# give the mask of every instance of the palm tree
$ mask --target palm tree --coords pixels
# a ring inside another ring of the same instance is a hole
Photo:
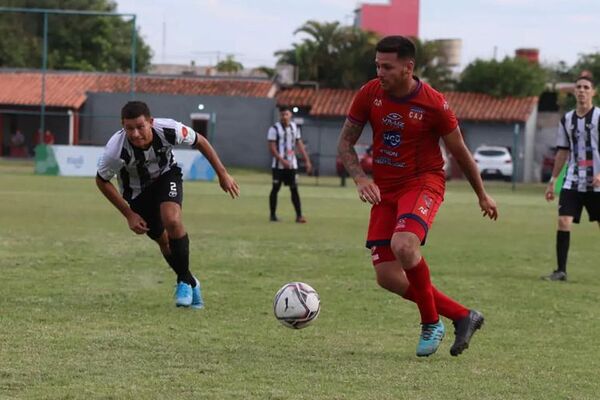
[[[278,63],[286,63],[296,66],[299,70],[299,80],[315,81],[324,87],[333,87],[356,88],[373,76],[375,71],[373,63],[375,46],[378,39],[377,35],[371,32],[366,32],[356,28],[347,26],[341,26],[339,22],[319,22],[310,20],[295,31],[296,34],[304,34],[308,36],[299,43],[293,43],[292,49],[280,50],[274,54],[279,57]]]
[[[226,56],[225,60],[219,62],[216,66],[217,71],[226,73],[230,74],[234,74],[242,70],[243,70],[243,66],[240,62],[236,61],[233,55],[230,54]]]

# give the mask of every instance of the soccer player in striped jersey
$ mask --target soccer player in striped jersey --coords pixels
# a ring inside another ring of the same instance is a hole
[[[146,234],[157,243],[166,261],[177,275],[176,298],[176,306],[183,307],[202,308],[204,304],[198,279],[189,271],[189,238],[182,221],[182,212],[183,190],[181,168],[177,165],[173,152],[173,146],[180,144],[186,144],[200,151],[215,169],[221,188],[233,198],[239,197],[239,188],[235,180],[229,175],[212,146],[203,136],[181,123],[171,119],[153,118],[147,105],[138,101],[127,102],[121,111],[122,128],[111,137],[99,162],[96,183],[100,191],[119,211],[126,219],[130,229],[137,234]],[[116,174],[121,195],[110,181]]]
[[[570,234],[572,223],[579,223],[583,207],[587,210],[590,221],[597,221],[600,227],[600,108],[593,105],[592,100],[595,94],[594,83],[592,78],[588,76],[580,76],[576,81],[575,91],[576,103],[576,108],[566,113],[562,118],[559,124],[557,138],[557,150],[552,174],[545,191],[545,197],[548,202],[555,199],[554,190],[555,181],[568,159],[568,166],[564,182],[560,192],[558,208],[558,227],[556,237],[556,247],[557,269],[550,274],[541,278],[553,281],[567,281],[566,267],[570,242]]]
[[[301,137],[300,129],[292,120],[292,112],[288,106],[283,106],[279,108],[280,121],[275,124],[268,130],[267,137],[269,150],[272,156],[272,189],[269,196],[270,216],[270,221],[275,222],[279,221],[276,213],[277,203],[277,196],[282,184],[289,186],[291,194],[291,198],[296,214],[296,223],[307,223],[302,213],[301,204],[297,183],[297,179],[298,161],[296,155],[297,148],[305,161],[307,175],[312,172],[312,164]]]
[[[413,76],[416,52],[414,44],[407,38],[400,36],[387,36],[377,44],[375,61],[378,78],[370,81],[361,88],[355,97],[339,138],[338,151],[346,169],[355,182],[360,199],[372,205],[366,245],[371,249],[377,282],[380,286],[417,304],[421,317],[421,333],[417,349],[417,356],[428,356],[436,352],[445,333],[445,328],[439,316],[443,315],[452,320],[455,328],[455,341],[450,350],[451,355],[457,356],[466,349],[473,334],[483,323],[483,315],[477,311],[470,310],[446,295],[432,285],[428,266],[420,251],[443,198],[445,187],[444,164],[439,144],[440,138],[457,161],[475,191],[482,213],[494,221],[497,217],[497,208],[493,199],[486,193],[476,165],[464,142],[454,114],[442,95],[426,83]],[[358,140],[366,123],[370,123],[373,131],[373,179],[369,178],[361,168],[353,146]]]

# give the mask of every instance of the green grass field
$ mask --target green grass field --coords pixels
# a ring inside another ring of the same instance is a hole
[[[377,287],[367,251],[363,247],[369,208],[358,200],[353,187],[339,188],[335,178],[304,178],[300,192],[309,224],[295,225],[287,187],[280,194],[280,224],[268,223],[267,197],[271,186],[269,174],[235,170],[243,196],[233,202],[214,183],[190,182],[185,183],[184,221],[190,236],[192,270],[201,278],[207,308],[202,311],[175,309],[172,294],[175,278],[152,241],[129,232],[124,220],[98,192],[92,179],[34,176],[30,164],[3,161],[0,166],[0,399],[411,399],[600,399],[600,308],[599,229],[595,223],[576,226],[572,235],[568,283],[541,282],[538,277],[554,268],[555,204],[545,204],[542,186],[520,186],[514,194],[505,183],[489,184],[489,191],[499,204],[500,218],[494,223],[481,217],[474,196],[465,182],[451,182],[443,205],[423,251],[431,267],[433,281],[440,289],[486,314],[486,325],[473,339],[470,349],[456,359],[448,354],[453,338],[451,322],[445,320],[448,334],[437,354],[424,360],[414,356],[420,320],[415,306]],[[272,295],[287,281],[303,280],[317,289],[322,299],[322,313],[312,326],[298,332],[281,326],[272,315]]]

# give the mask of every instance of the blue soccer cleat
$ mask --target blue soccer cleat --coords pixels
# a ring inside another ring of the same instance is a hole
[[[184,282],[178,282],[175,293],[176,301],[176,307],[187,307],[191,306],[193,299],[193,291],[192,286]]]
[[[204,307],[204,303],[202,298],[201,289],[200,283],[197,278],[194,278],[196,282],[196,286],[192,288],[192,300],[191,307],[195,309],[201,309]]]
[[[434,354],[437,350],[445,334],[445,327],[440,319],[437,323],[433,324],[422,324],[422,329],[419,341],[417,348],[416,355],[420,357],[426,357]]]

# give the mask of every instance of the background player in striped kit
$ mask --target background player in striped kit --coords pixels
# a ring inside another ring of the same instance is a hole
[[[600,221],[600,108],[593,106],[592,102],[595,92],[593,79],[587,75],[579,77],[576,81],[575,94],[577,103],[575,109],[568,112],[563,116],[559,124],[557,138],[557,150],[552,174],[545,191],[545,197],[548,202],[555,199],[554,190],[555,182],[567,159],[568,166],[563,185],[560,192],[558,211],[558,227],[556,237],[556,247],[557,269],[550,274],[541,278],[553,281],[567,281],[566,267],[570,241],[570,233],[573,222],[579,223],[582,211],[585,206],[588,213],[590,221]]]
[[[189,127],[171,119],[152,118],[148,107],[144,102],[135,101],[126,103],[121,112],[121,120],[123,127],[111,137],[99,162],[96,184],[105,197],[117,208],[126,219],[130,229],[137,234],[145,233],[152,239],[156,241],[164,257],[177,276],[176,305],[180,307],[202,308],[204,304],[200,289],[200,281],[189,271],[189,238],[182,222],[182,212],[183,190],[181,169],[177,166],[172,149],[175,145],[185,143],[200,151],[207,159],[216,171],[221,188],[233,198],[239,197],[239,187],[224,167],[215,151],[206,139]],[[110,181],[117,174],[121,192],[121,196]]]
[[[312,164],[308,155],[301,137],[300,129],[292,120],[292,111],[287,107],[283,106],[279,108],[280,120],[270,128],[267,135],[269,146],[269,150],[273,156],[272,161],[272,173],[273,183],[269,198],[270,212],[270,220],[274,222],[279,220],[276,214],[277,202],[277,196],[282,184],[289,186],[291,194],[291,198],[296,214],[296,223],[306,223],[306,220],[302,214],[300,198],[297,185],[297,177],[298,163],[296,155],[296,146],[306,162],[306,171],[309,175],[312,171]]]

